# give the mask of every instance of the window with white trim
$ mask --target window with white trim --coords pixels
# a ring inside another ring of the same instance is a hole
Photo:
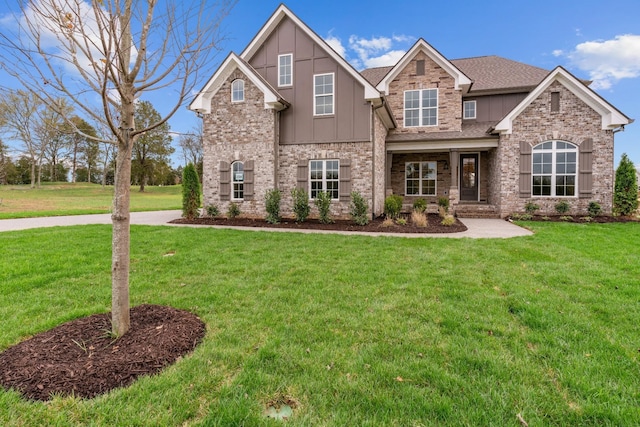
[[[243,102],[244,100],[244,81],[241,79],[237,79],[232,82],[231,88],[232,96],[232,102]]]
[[[464,101],[463,104],[463,118],[466,119],[475,119],[476,117],[476,102],[477,101],[474,100],[470,101]]]
[[[541,143],[533,147],[532,154],[532,196],[572,197],[576,196],[577,166],[577,146],[567,142],[554,140]]]
[[[433,161],[427,162],[407,162],[405,166],[405,196],[415,195],[436,196],[437,169],[437,162]]]
[[[330,115],[334,114],[334,76],[333,72],[328,74],[324,74],[314,75],[314,115]]]
[[[404,91],[404,127],[431,126],[436,126],[438,121],[438,89],[427,89]]]
[[[236,200],[240,200],[244,199],[244,164],[238,161],[233,163],[231,168],[232,172],[232,199]]]
[[[318,193],[324,191],[330,193],[332,199],[339,199],[339,160],[311,160],[309,164],[309,182],[310,188],[309,192],[311,199],[315,199],[317,197]]]
[[[294,55],[290,54],[284,54],[278,56],[278,74],[279,78],[278,82],[278,86],[283,87],[292,85],[293,65],[292,59]]]

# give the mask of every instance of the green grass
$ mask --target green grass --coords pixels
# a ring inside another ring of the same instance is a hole
[[[56,398],[49,403],[27,402],[14,392],[0,391],[0,425],[130,425],[277,426],[283,423],[263,417],[265,402],[287,395],[299,403],[288,426],[519,426],[518,413],[531,425],[604,426],[640,425],[640,245],[640,224],[527,223],[537,234],[513,239],[413,239],[160,227],[132,226],[131,304],[163,304],[194,311],[207,323],[207,336],[195,352],[158,375],[140,379],[131,386],[91,400]],[[110,310],[110,226],[89,226],[32,230],[0,234],[0,350],[70,319]]]
[[[31,189],[28,185],[18,186],[0,186],[0,219],[17,218],[104,213],[109,213],[111,209],[113,196],[113,186],[103,187],[97,184],[79,183],[44,183],[41,188]],[[131,211],[171,210],[181,208],[181,186],[171,186],[157,187],[147,186],[144,193],[139,193],[139,187],[135,186],[131,188]]]

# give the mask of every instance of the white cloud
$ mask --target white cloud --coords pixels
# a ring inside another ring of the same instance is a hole
[[[599,41],[590,41],[578,44],[575,49],[567,55],[571,62],[580,69],[589,73],[590,79],[594,81],[591,87],[595,89],[608,89],[620,80],[627,78],[640,78],[640,35],[627,34],[618,36],[611,40]]]
[[[329,44],[329,46],[335,50],[338,54],[344,58],[345,58],[346,50],[340,38],[330,35],[324,40]]]
[[[379,36],[366,38],[355,35],[350,36],[345,46],[340,38],[330,33],[325,40],[333,49],[349,62],[357,69],[395,65],[404,54],[406,50],[416,39],[405,35]]]
[[[367,58],[364,64],[366,68],[372,68],[377,67],[390,66],[395,65],[402,57],[407,51],[401,50],[393,50],[376,57]]]
[[[564,55],[564,51],[560,49],[555,49],[557,50],[552,51],[552,55],[556,57],[562,56]]]

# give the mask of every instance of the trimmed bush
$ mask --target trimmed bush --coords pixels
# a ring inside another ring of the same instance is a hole
[[[589,216],[593,218],[598,216],[601,214],[602,210],[601,206],[598,202],[592,201],[591,201],[588,206],[588,210]]]
[[[197,172],[193,164],[189,163],[183,170],[182,185],[182,216],[191,220],[199,216],[199,209],[201,201],[201,188]]]
[[[445,212],[448,212],[450,204],[449,198],[447,197],[439,197],[438,200],[438,206],[444,208]]]
[[[555,204],[555,209],[557,213],[562,214],[569,212],[570,208],[570,206],[568,202],[563,200]]]
[[[413,206],[414,211],[423,212],[425,212],[427,208],[427,203],[424,198],[419,198],[414,201]]]
[[[220,213],[219,209],[217,205],[214,204],[212,205],[207,206],[206,211],[208,215],[209,216],[213,218],[219,217]]]
[[[272,224],[276,224],[280,222],[280,214],[281,192],[279,189],[272,189],[268,190],[265,196],[265,208],[267,212],[266,221]]]
[[[387,217],[394,219],[398,217],[401,211],[402,207],[403,198],[399,195],[392,194],[385,199],[384,208],[384,212]]]
[[[239,206],[236,203],[232,202],[228,205],[227,215],[229,219],[233,219],[239,216],[241,213]]]
[[[368,209],[367,202],[358,192],[354,191],[351,194],[350,214],[353,221],[358,225],[364,226],[369,223]]]
[[[614,213],[626,216],[634,214],[638,208],[638,187],[636,171],[634,164],[628,157],[626,153],[624,153],[615,174],[614,198],[613,202],[614,206]]]
[[[305,221],[308,217],[310,213],[309,195],[306,190],[299,188],[293,188],[291,191],[293,202],[293,210],[295,217],[295,222],[301,223]]]
[[[540,207],[540,206],[532,202],[527,202],[525,205],[525,212],[528,214],[532,215],[541,208]]]
[[[331,197],[330,193],[322,191],[318,193],[318,194],[314,202],[319,212],[319,221],[324,224],[329,224],[334,222],[330,215]]]

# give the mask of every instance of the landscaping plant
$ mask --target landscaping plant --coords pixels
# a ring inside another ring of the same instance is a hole
[[[402,209],[403,196],[393,194],[386,197],[384,205],[384,210],[385,216],[392,219],[397,219]]]
[[[331,197],[330,192],[320,191],[317,196],[315,200],[315,204],[318,209],[319,215],[319,221],[324,224],[329,224],[334,222],[331,216],[330,211],[331,201]]]
[[[350,215],[353,221],[358,225],[364,226],[368,224],[370,219],[368,213],[367,201],[362,196],[359,192],[353,191],[351,194]]]
[[[228,207],[227,212],[227,216],[229,219],[233,219],[237,217],[241,214],[241,211],[239,207],[235,202],[231,202]]]
[[[189,163],[183,170],[182,185],[183,185],[182,198],[182,216],[188,219],[193,219],[198,217],[201,197],[201,188],[197,172],[193,164]]]
[[[425,212],[427,208],[427,204],[426,200],[422,198],[419,198],[414,201],[413,206],[414,211]]]
[[[557,213],[561,214],[565,214],[570,211],[570,206],[568,202],[564,200],[561,201],[555,204],[555,209]]]
[[[268,190],[265,196],[265,207],[267,214],[266,219],[267,223],[276,224],[280,222],[280,214],[281,192],[279,189],[272,189]]]
[[[293,210],[295,217],[295,222],[301,223],[305,221],[308,217],[310,213],[309,195],[308,195],[307,191],[301,188],[293,188],[291,191],[293,202]]]
[[[619,215],[624,215],[626,216],[634,214],[638,209],[638,187],[636,171],[634,164],[628,157],[626,153],[623,153],[619,166],[616,170],[614,192],[614,212]]]

